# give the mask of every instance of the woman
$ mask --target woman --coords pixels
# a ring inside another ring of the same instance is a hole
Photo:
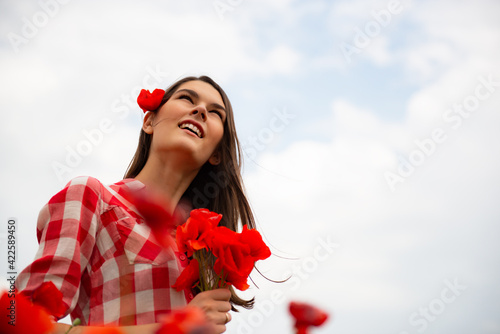
[[[150,236],[149,229],[123,196],[127,190],[145,188],[158,193],[170,203],[169,211],[174,212],[183,202],[195,207],[203,207],[223,215],[220,224],[237,231],[238,220],[250,228],[255,228],[252,212],[244,194],[241,177],[241,153],[235,129],[232,107],[224,91],[208,76],[183,78],[166,90],[158,108],[147,112],[144,118],[137,151],[123,180],[110,186],[105,186],[94,178],[82,177],[74,179],[60,192],[53,197],[40,213],[37,230],[40,247],[35,260],[19,276],[16,287],[20,290],[33,291],[45,281],[52,281],[63,294],[68,314],[81,320],[84,325],[118,325],[131,334],[153,332],[158,328],[158,319],[170,309],[188,304],[202,308],[219,333],[225,332],[225,324],[232,319],[228,312],[234,304],[248,308],[253,307],[253,300],[247,301],[240,299],[232,289],[219,289],[198,293],[190,291],[178,292],[171,288],[180,271],[187,263],[185,255],[176,253],[177,257],[172,259]],[[58,333],[64,333],[69,326],[58,323]],[[78,333],[78,326],[70,333]]]

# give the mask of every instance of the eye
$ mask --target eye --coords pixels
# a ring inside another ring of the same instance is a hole
[[[216,110],[212,110],[209,112],[217,114],[220,119],[222,120],[223,118],[222,113],[220,111]]]
[[[184,94],[180,96],[179,95],[179,99],[185,99],[192,103],[193,103],[193,99],[188,95]]]

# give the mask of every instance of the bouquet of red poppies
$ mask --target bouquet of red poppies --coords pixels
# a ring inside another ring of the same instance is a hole
[[[246,290],[249,286],[247,282],[248,277],[254,267],[256,261],[268,258],[272,254],[258,231],[254,229],[250,229],[245,225],[241,233],[233,231],[223,226],[217,226],[223,216],[205,209],[196,209],[191,211],[190,216],[184,224],[177,227],[176,240],[179,251],[187,253],[191,260],[189,264],[180,275],[173,286],[179,291],[188,288],[198,287],[202,292],[231,285],[240,290]]]

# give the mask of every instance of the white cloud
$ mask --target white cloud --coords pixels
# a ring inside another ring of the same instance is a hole
[[[467,313],[469,303],[495,287],[485,285],[484,277],[498,276],[498,271],[490,265],[494,239],[489,236],[498,233],[498,213],[491,199],[498,197],[500,159],[497,154],[500,135],[496,129],[500,123],[500,91],[499,87],[455,128],[443,120],[443,113],[455,103],[463,103],[468,96],[474,95],[481,76],[486,79],[491,75],[495,82],[499,81],[496,46],[490,45],[496,51],[488,55],[482,53],[483,49],[466,48],[468,54],[453,56],[448,47],[435,44],[432,40],[420,46],[429,57],[422,54],[414,57],[430,70],[424,75],[429,84],[416,91],[407,101],[407,115],[402,123],[394,123],[377,118],[372,110],[360,109],[354,102],[338,99],[332,102],[332,116],[310,126],[309,132],[315,131],[324,134],[324,142],[297,141],[281,152],[261,155],[257,165],[262,166],[247,177],[250,193],[263,230],[279,251],[291,256],[307,257],[313,246],[306,242],[328,234],[342,245],[340,250],[302,285],[298,296],[313,296],[320,293],[335,306],[336,312],[345,316],[335,320],[338,330],[366,333],[366,326],[348,321],[350,311],[362,318],[377,317],[392,321],[375,326],[394,332],[416,330],[408,322],[409,315],[439,296],[444,279],[458,277],[460,282],[468,286],[468,297],[460,297],[446,317],[457,318]],[[407,157],[418,148],[415,143],[429,138],[433,130],[439,127],[443,129],[447,139],[443,144],[436,143],[434,152],[391,194],[383,175],[385,171],[397,171],[399,156]],[[287,265],[287,260],[274,260],[270,275]],[[453,323],[440,321],[438,325],[448,329],[453,328]],[[491,319],[485,327],[494,328],[499,324]],[[469,240],[483,244],[479,247],[468,245]],[[425,69],[409,62],[414,71]],[[478,62],[474,59],[484,59],[488,66]],[[414,50],[410,45],[407,54]]]
[[[321,143],[306,141],[295,143],[281,153],[261,156],[257,164],[263,167],[246,178],[253,204],[263,231],[281,253],[302,258],[309,255],[313,247],[308,241],[327,234],[340,243],[341,247],[331,260],[320,266],[322,273],[305,280],[300,292],[290,293],[290,297],[324,295],[338,313],[373,313],[396,320],[407,319],[412,312],[439,295],[444,279],[458,277],[461,282],[474,286],[483,277],[497,272],[488,265],[477,265],[473,259],[488,257],[489,252],[479,248],[463,249],[464,237],[470,233],[488,234],[500,232],[489,221],[498,219],[489,196],[497,196],[500,179],[495,171],[500,167],[500,158],[491,156],[490,151],[500,139],[500,134],[487,124],[498,124],[500,117],[486,108],[481,108],[462,129],[448,132],[449,138],[415,173],[398,186],[395,193],[390,192],[383,178],[384,171],[395,169],[396,154],[391,148],[400,146],[398,134],[404,132],[412,138],[411,124],[401,124],[399,129],[389,131],[396,125],[383,122],[345,102],[335,102],[333,111],[335,116],[327,123],[335,129],[345,129],[333,135],[329,142]],[[291,261],[277,259],[267,274],[276,277]],[[345,330],[357,327],[341,318],[336,320],[338,325]],[[487,217],[470,221],[481,212],[486,213]],[[500,105],[499,91],[494,102],[497,109]],[[461,313],[465,304],[453,306]],[[446,91],[449,87],[441,85],[435,90]],[[425,91],[419,98],[426,100]],[[486,166],[480,172],[477,166]],[[452,253],[443,252],[443,247]],[[463,255],[460,261],[454,258]],[[475,196],[467,195],[471,190]]]
[[[409,33],[408,43],[402,51],[401,63],[408,66],[411,75],[416,75],[423,80],[433,79],[447,71],[458,68],[464,65],[478,71],[492,71],[496,68],[495,64],[500,54],[500,47],[497,42],[500,25],[492,13],[498,12],[498,3],[493,1],[484,1],[472,3],[468,2],[443,1],[436,3],[427,1],[413,7],[408,16],[409,23],[417,25],[422,28]],[[448,10],[453,6],[453,11]]]
[[[277,73],[290,74],[297,68],[300,57],[296,51],[284,45],[279,45],[269,50],[257,50],[247,36],[242,36],[241,28],[234,22],[219,20],[215,13],[204,14],[205,4],[193,11],[193,7],[183,5],[163,6],[143,4],[138,8],[134,2],[122,2],[120,6],[120,15],[115,15],[116,6],[109,3],[101,3],[97,12],[93,3],[77,4],[71,3],[60,7],[59,11],[16,55],[9,44],[3,46],[3,51],[0,56],[2,115],[1,129],[6,138],[15,137],[20,139],[1,143],[1,151],[13,158],[13,152],[27,152],[26,158],[18,155],[16,159],[35,161],[51,170],[52,161],[64,161],[67,154],[67,145],[73,148],[85,138],[81,131],[96,128],[101,120],[107,118],[112,120],[116,129],[123,128],[126,121],[131,121],[131,114],[140,112],[137,107],[129,106],[129,116],[123,120],[112,110],[113,103],[122,100],[123,94],[132,95],[131,87],[141,87],[144,79],[153,71],[159,72],[156,80],[149,80],[149,84],[164,87],[183,75],[209,73],[220,82],[242,74],[261,76],[269,76]],[[30,164],[3,166],[6,173],[22,172],[29,176]],[[17,14],[30,18],[41,9],[36,3],[28,8],[16,9]],[[21,33],[22,17],[15,17],[10,19],[13,25],[2,29]],[[98,153],[103,147],[97,147],[89,157],[84,158],[83,164],[99,160]],[[120,141],[118,134],[123,130],[117,130],[106,137],[105,144]],[[116,152],[117,161],[128,161],[131,156],[122,157]],[[15,179],[8,178],[6,184],[14,188]],[[59,182],[52,171],[49,182]],[[97,162],[94,168],[86,171],[100,170]],[[77,173],[84,172],[77,168],[72,172]],[[134,142],[138,133],[134,132]]]
[[[286,74],[292,74],[297,71],[299,67],[300,55],[296,51],[288,47],[283,45],[279,45],[271,50],[267,58],[264,62],[265,65],[264,68],[273,68],[275,72]],[[272,72],[268,74],[273,74]]]
[[[340,68],[364,58],[378,66],[385,66],[393,62],[393,53],[391,47],[395,37],[395,33],[407,14],[412,4],[408,1],[374,1],[358,0],[353,2],[340,1],[332,3],[329,10],[329,23],[328,27],[336,47],[331,58],[342,58],[341,63],[338,59],[330,62],[323,62],[326,66],[330,65],[335,68]]]

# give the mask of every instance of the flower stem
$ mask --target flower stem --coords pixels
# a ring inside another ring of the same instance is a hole
[[[81,324],[81,320],[78,318],[76,318],[73,322],[69,329],[64,333],[67,334],[68,334],[72,328],[77,326]]]

